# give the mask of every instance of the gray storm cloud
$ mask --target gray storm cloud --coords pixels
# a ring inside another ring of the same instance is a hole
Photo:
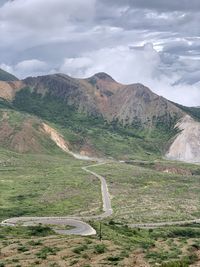
[[[199,0],[180,0],[182,1],[176,0],[170,0],[166,1],[156,0],[130,0],[122,0],[124,1],[118,0],[109,0],[111,1],[103,0],[99,0],[103,3],[112,6],[129,6],[135,8],[140,8],[151,9],[167,11],[177,11],[187,10],[185,11],[191,10],[198,11],[200,8],[200,4]]]
[[[0,67],[12,72],[21,78],[28,76],[40,75],[57,72],[62,72],[77,77],[84,77],[92,75],[96,72],[102,71],[107,72],[120,82],[127,83],[141,82],[148,86],[155,92],[175,101],[189,106],[200,105],[200,30],[199,26],[200,16],[200,0],[171,0],[167,1],[153,0],[123,0],[55,0],[21,0],[7,1],[1,0],[0,7]]]

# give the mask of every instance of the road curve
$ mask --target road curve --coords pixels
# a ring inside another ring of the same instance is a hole
[[[15,226],[20,224],[24,226],[32,226],[40,224],[52,226],[53,230],[58,233],[62,234],[81,235],[85,236],[90,235],[95,235],[96,231],[88,224],[82,221],[67,217],[21,217],[17,218],[11,218],[6,220],[1,223],[2,226]],[[67,230],[63,229],[59,229],[59,226],[70,226],[73,228]]]
[[[8,219],[3,221],[0,225],[3,226],[14,226],[19,225],[28,226],[41,224],[46,225],[50,225],[54,231],[60,234],[73,235],[83,235],[81,236],[95,235],[97,231],[87,223],[81,220],[98,219],[102,219],[107,217],[112,214],[112,210],[110,198],[107,185],[105,178],[99,175],[92,171],[88,170],[89,167],[93,167],[105,164],[108,162],[102,162],[100,163],[84,167],[82,167],[83,170],[93,175],[99,179],[101,183],[101,191],[102,195],[103,209],[104,213],[96,216],[78,217],[69,216],[61,217],[17,217]],[[73,229],[59,229],[59,226],[71,226]]]
[[[56,232],[60,234],[71,235],[80,235],[84,236],[91,235],[95,235],[96,233],[95,229],[91,227],[88,223],[84,222],[84,220],[87,221],[91,219],[100,220],[105,218],[111,216],[113,212],[109,193],[106,181],[104,177],[87,168],[94,167],[106,164],[111,162],[98,162],[100,163],[82,167],[82,171],[83,170],[93,175],[100,180],[101,184],[101,188],[103,208],[103,213],[99,215],[93,216],[87,216],[77,217],[73,216],[53,217],[21,217],[11,218],[3,221],[0,225],[3,226],[15,226],[19,224],[26,226],[41,224],[46,225],[52,225],[52,229]],[[172,226],[185,225],[195,223],[200,223],[200,219],[190,220],[169,222],[149,223],[145,223],[129,224],[128,226],[131,228],[147,228],[147,229],[159,227]],[[64,226],[72,226],[72,229],[59,229],[59,226]],[[123,162],[118,162],[121,163]]]

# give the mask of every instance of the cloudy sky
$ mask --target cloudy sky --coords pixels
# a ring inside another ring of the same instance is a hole
[[[118,81],[126,84],[139,82],[148,86],[155,92],[177,102],[190,106],[200,106],[200,0],[74,0],[0,0],[0,67],[15,74],[21,78],[51,73],[60,72],[76,77],[87,77],[99,72],[106,72]]]

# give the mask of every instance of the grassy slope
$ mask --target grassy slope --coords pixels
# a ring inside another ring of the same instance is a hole
[[[181,227],[149,230],[131,230],[124,226],[117,224],[113,221],[102,223],[102,227],[103,241],[99,241],[97,237],[82,237],[60,236],[52,235],[51,231],[47,228],[37,227],[20,228],[0,227],[0,245],[1,253],[0,266],[14,267],[19,266],[23,267],[30,266],[73,266],[77,267],[82,266],[90,266],[94,267],[105,266],[133,267],[144,266],[149,262],[151,266],[172,267],[187,267],[194,262],[198,264],[199,259],[197,255],[200,247],[199,236],[200,238],[200,229],[198,225],[193,225],[186,227]],[[99,231],[99,223],[94,223],[94,227]],[[172,262],[167,264],[164,262]]]
[[[177,220],[185,220],[189,219],[200,218],[200,190],[199,188],[200,178],[199,174],[200,170],[199,166],[179,163],[169,163],[163,162],[161,165],[173,166],[173,168],[190,169],[195,175],[186,174],[184,175],[165,173],[155,170],[152,165],[144,167],[117,163],[113,164],[109,164],[91,168],[102,175],[106,176],[110,192],[113,198],[112,203],[115,211],[114,218],[125,223],[150,222],[168,221]]]
[[[30,215],[38,215],[42,216],[49,215],[71,215],[78,214],[82,212],[87,212],[94,209],[95,213],[98,213],[101,207],[101,197],[99,181],[81,170],[81,166],[85,163],[74,159],[65,154],[55,155],[23,155],[0,149],[0,220],[15,216]]]
[[[38,135],[37,139],[44,149],[40,154],[19,154],[10,150],[9,144],[5,141],[3,145],[4,149],[0,147],[0,221],[7,218],[15,216],[39,215],[43,216],[48,215],[73,215],[83,213],[81,212],[96,214],[101,211],[101,199],[100,184],[98,180],[85,172],[81,170],[81,166],[86,165],[87,163],[76,160],[64,153],[50,140]],[[0,102],[0,125],[4,113],[6,113],[6,119],[9,124],[16,132],[21,129],[22,123],[27,119],[33,116],[26,113],[16,111],[9,103],[2,100]],[[69,138],[71,133],[71,142],[75,135],[66,129],[63,131]]]
[[[0,81],[14,81],[18,80],[15,76],[1,69],[0,70]]]
[[[39,147],[37,152],[49,154],[56,153],[60,154],[60,150],[54,142],[46,135],[40,130],[41,124],[41,120],[33,116],[26,113],[16,111],[12,108],[10,108],[9,104],[0,102],[0,131],[1,135],[0,142],[0,146],[6,149],[15,150],[14,147],[23,146],[23,140],[17,141],[16,136],[20,134],[21,136],[24,135],[26,146],[25,146],[28,151],[24,151],[31,153],[35,151],[34,144],[31,143],[33,138],[35,140],[35,144]],[[12,132],[7,136],[5,132],[7,131],[7,123],[12,130]],[[29,126],[31,130],[27,133],[25,128]],[[27,122],[28,126],[24,127]]]
[[[189,107],[183,106],[179,104],[172,102],[174,104],[179,108],[183,110],[185,112],[190,115],[196,120],[200,121],[200,108],[198,107]]]

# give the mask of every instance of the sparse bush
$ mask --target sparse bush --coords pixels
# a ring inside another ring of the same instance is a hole
[[[78,263],[78,260],[73,260],[70,262],[70,266],[72,266]]]
[[[88,248],[87,245],[82,245],[80,246],[79,246],[73,249],[72,251],[77,254],[81,254],[80,253]]]
[[[46,226],[39,225],[37,226],[29,226],[28,228],[30,237],[31,236],[39,236],[43,237],[54,233],[52,229],[50,227]]]
[[[188,263],[181,261],[170,261],[172,262],[163,263],[159,266],[161,267],[188,267],[189,266]]]
[[[19,262],[19,259],[12,259],[12,262],[17,263]]]
[[[111,256],[107,258],[107,260],[113,262],[117,262],[121,260],[121,257],[119,256]]]
[[[59,267],[59,265],[55,262],[53,263],[52,263],[48,266],[53,267]]]
[[[109,222],[109,225],[115,225],[115,222],[112,218]]]
[[[105,253],[107,249],[106,245],[104,244],[99,244],[94,247],[95,251],[95,253],[100,254]]]
[[[42,244],[41,240],[37,240],[37,241],[32,240],[28,242],[28,245],[33,246],[37,246],[42,245]]]
[[[37,253],[36,254],[37,257],[42,259],[46,259],[48,255],[56,255],[56,252],[60,250],[57,248],[45,247],[43,248]]]
[[[88,238],[86,238],[85,241],[87,244],[92,244],[92,240]]]
[[[196,238],[200,237],[200,231],[199,229],[185,228],[176,228],[172,230],[166,235],[169,237],[175,238],[176,237],[181,237]]]
[[[85,259],[89,259],[89,255],[85,253],[81,256]]]
[[[36,265],[39,265],[40,263],[41,262],[37,260],[33,263]]]
[[[120,257],[124,258],[128,258],[129,257],[129,253],[125,250],[123,250],[122,252],[121,250]]]
[[[17,248],[18,252],[25,252],[29,250],[26,246],[21,246]]]

